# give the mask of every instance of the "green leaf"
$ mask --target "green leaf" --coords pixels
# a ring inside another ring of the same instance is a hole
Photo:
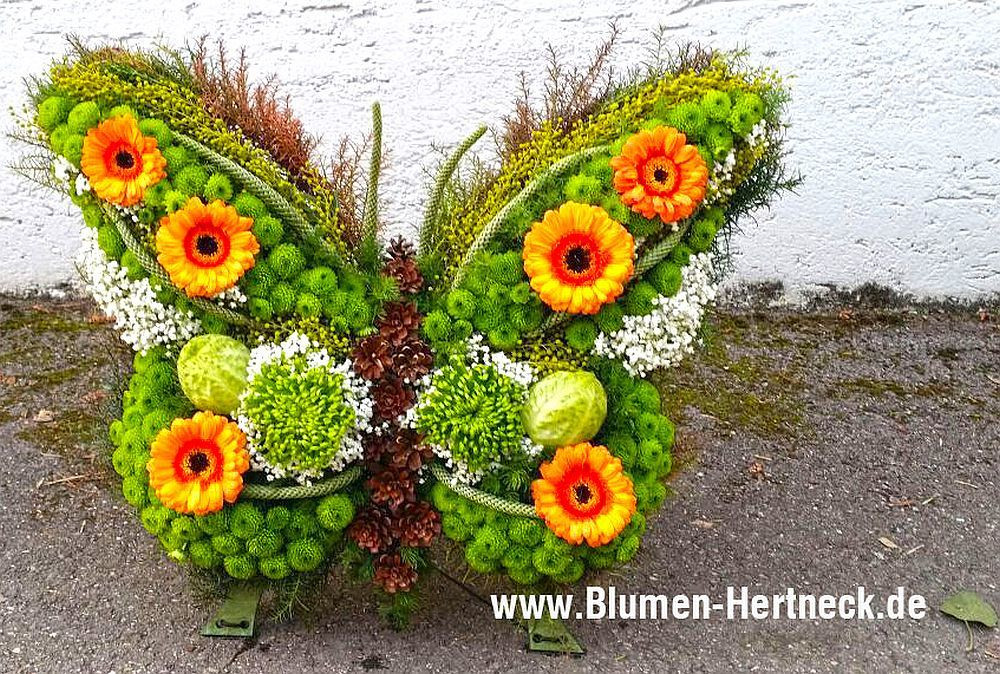
[[[940,611],[955,618],[968,622],[977,622],[991,628],[998,626],[998,617],[995,609],[977,593],[965,590],[954,594],[944,600],[940,607]]]

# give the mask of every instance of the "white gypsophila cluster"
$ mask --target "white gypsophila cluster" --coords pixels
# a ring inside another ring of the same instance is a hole
[[[72,191],[78,196],[80,196],[91,191],[91,187],[87,176],[84,174],[62,155],[57,155],[53,161],[52,166],[53,174],[57,180],[68,184]]]
[[[537,381],[537,371],[530,363],[513,361],[506,353],[499,351],[493,351],[485,345],[483,336],[476,332],[468,340],[466,348],[467,359],[470,365],[484,365],[491,366],[504,376],[527,388]]]
[[[736,163],[736,150],[732,149],[722,159],[713,164],[706,190],[704,205],[709,206],[732,195],[736,189],[733,183],[733,174]],[[768,133],[768,122],[762,118],[741,141],[751,148],[764,148],[769,144]]]
[[[52,167],[54,176],[59,180],[63,182],[70,183],[74,180],[78,170],[64,157],[58,154],[53,161]]]
[[[538,372],[530,363],[514,361],[505,353],[491,350],[485,343],[482,335],[477,333],[469,338],[466,345],[466,359],[469,366],[479,365],[493,368],[499,374],[512,380],[521,387],[525,400],[530,388],[538,379]],[[454,458],[448,447],[438,444],[429,444],[433,452],[441,460],[452,476],[452,481],[472,485],[478,483],[486,474],[503,467],[501,463],[494,461],[485,469],[474,471],[464,462]],[[417,402],[399,419],[402,427],[415,428],[421,407],[429,401],[433,388],[434,371],[416,382]],[[539,456],[545,448],[533,442],[527,435],[521,439],[521,449],[525,456],[533,458]]]
[[[736,151],[731,149],[721,160],[714,163],[706,189],[706,194],[703,204],[707,206],[731,195],[733,191],[732,178],[736,160]]]
[[[171,348],[188,340],[201,331],[201,325],[192,312],[182,311],[171,305],[165,305],[159,301],[148,279],[132,280],[118,263],[107,258],[99,245],[96,230],[84,227],[81,235],[82,245],[76,257],[76,263],[84,281],[86,289],[103,313],[114,318],[121,339],[135,350],[144,353],[155,346],[162,345]]]
[[[236,285],[220,292],[213,297],[219,305],[232,309],[238,309],[247,303],[248,298],[242,290]]]
[[[91,191],[91,187],[87,176],[81,172],[82,173],[77,174],[73,185],[78,197]]]
[[[622,329],[610,334],[600,334],[595,342],[594,354],[619,361],[632,376],[643,376],[656,369],[675,366],[688,354],[693,352],[705,309],[715,298],[717,289],[712,280],[713,262],[710,252],[692,256],[689,265],[684,268],[681,288],[674,296],[654,298],[654,310],[646,316],[626,316]]]
[[[327,350],[304,334],[295,331],[280,343],[264,342],[251,350],[247,368],[247,386],[241,396],[235,422],[247,437],[247,448],[251,461],[251,469],[264,473],[268,481],[288,477],[306,485],[321,477],[325,469],[340,471],[353,462],[363,458],[364,450],[362,442],[364,436],[373,431],[374,404],[370,395],[370,383],[356,373],[351,358],[336,363]],[[261,449],[267,429],[258,428],[245,412],[244,403],[252,392],[254,381],[264,367],[273,364],[285,366],[292,376],[312,369],[323,369],[342,378],[343,403],[354,411],[354,425],[344,436],[329,465],[323,470],[292,470],[269,463]]]
[[[477,484],[485,475],[487,471],[471,471],[465,462],[456,460],[448,449],[442,445],[438,444],[431,444],[430,446],[435,456],[441,459],[450,476],[449,482],[453,486],[460,484],[473,485]]]

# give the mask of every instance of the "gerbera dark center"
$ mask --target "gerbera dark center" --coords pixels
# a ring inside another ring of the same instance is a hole
[[[592,492],[589,486],[585,484],[579,484],[574,487],[574,494],[577,502],[583,505],[588,505],[593,496]]]
[[[654,172],[654,179],[658,182],[664,182],[668,179],[668,174],[666,170],[662,168],[657,168]]]
[[[204,256],[213,256],[219,251],[219,241],[214,237],[207,234],[202,234],[197,237],[195,244],[197,251]]]
[[[118,167],[122,169],[132,169],[135,165],[135,157],[129,152],[125,150],[119,150],[115,156],[115,162]]]
[[[575,273],[581,273],[587,271],[591,266],[591,255],[589,251],[582,247],[577,246],[569,249],[564,256],[564,260],[567,267]]]
[[[187,460],[187,464],[188,468],[192,473],[199,474],[207,470],[210,465],[209,457],[203,452],[195,452],[190,455]]]

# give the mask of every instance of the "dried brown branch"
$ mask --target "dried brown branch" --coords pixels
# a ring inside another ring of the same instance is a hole
[[[208,111],[231,126],[240,129],[247,138],[266,151],[295,178],[301,187],[306,188],[307,184],[303,177],[308,169],[312,154],[319,140],[305,131],[300,120],[293,115],[288,98],[279,98],[274,75],[259,83],[250,83],[245,51],[241,50],[237,64],[231,64],[221,41],[212,59],[209,55],[206,43],[202,38],[193,50],[191,68],[195,84]]]
[[[592,114],[614,89],[614,73],[610,59],[619,36],[618,26],[611,23],[609,36],[598,47],[587,66],[568,69],[564,67],[555,49],[549,44],[547,60],[547,75],[543,90],[541,110],[536,110],[531,102],[532,96],[525,75],[521,73],[521,91],[515,102],[515,110],[513,114],[504,118],[505,131],[500,141],[502,156],[507,157],[531,138],[532,134],[547,123],[565,131],[569,129],[578,121]]]
[[[325,177],[339,198],[338,220],[344,227],[345,236],[348,240],[355,241],[360,239],[362,229],[361,216],[361,202],[365,187],[364,162],[367,156],[371,141],[370,135],[366,135],[360,142],[356,142],[345,136],[339,142],[333,157],[326,172]]]

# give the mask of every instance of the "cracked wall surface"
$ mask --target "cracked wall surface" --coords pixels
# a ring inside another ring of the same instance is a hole
[[[519,90],[518,72],[539,83],[543,78],[545,42],[551,42],[569,62],[584,62],[615,20],[624,31],[615,63],[623,70],[642,60],[652,29],[663,24],[670,39],[700,41],[720,48],[747,47],[753,60],[793,74],[789,160],[806,178],[798,194],[785,197],[736,239],[736,281],[782,280],[791,289],[829,283],[852,286],[871,281],[920,295],[973,298],[1000,291],[1000,57],[995,36],[1000,33],[1000,3],[994,1],[870,0],[637,0],[621,2],[455,0],[306,2],[253,0],[236,3],[198,2],[6,0],[0,5],[0,95],[6,108],[24,106],[22,78],[40,71],[64,50],[66,32],[95,42],[124,39],[135,45],[178,44],[202,34],[223,39],[230,48],[245,46],[256,75],[275,71],[307,128],[325,137],[327,147],[344,134],[360,135],[368,129],[370,102],[382,101],[390,163],[383,177],[384,213],[389,232],[412,232],[420,216],[438,147],[457,143],[480,122],[498,123]],[[50,286],[75,277],[71,257],[78,243],[74,211],[67,199],[53,197],[6,170],[0,173],[0,290]],[[21,148],[1,142],[0,164],[11,165]],[[482,142],[481,156],[489,158],[489,142]]]

